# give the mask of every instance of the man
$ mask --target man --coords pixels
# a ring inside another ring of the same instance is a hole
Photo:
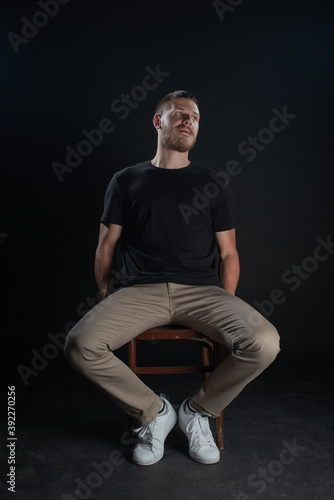
[[[152,121],[157,132],[157,151],[153,159],[119,171],[113,176],[106,193],[95,263],[95,276],[103,300],[81,319],[68,335],[65,347],[65,357],[84,376],[104,391],[138,423],[138,441],[133,453],[133,461],[140,465],[151,465],[163,458],[165,438],[177,422],[177,415],[169,401],[156,395],[122,362],[114,355],[114,351],[147,329],[161,325],[178,324],[195,329],[231,349],[231,353],[210,375],[192,398],[187,398],[182,404],[178,413],[179,426],[188,438],[190,456],[199,463],[209,464],[219,462],[220,454],[211,434],[208,417],[217,417],[245,386],[265,369],[275,358],[279,350],[279,337],[277,331],[264,317],[235,295],[239,274],[239,264],[233,219],[233,205],[231,191],[216,173],[189,160],[188,153],[195,144],[198,132],[200,115],[196,98],[187,91],[175,91],[161,98]],[[122,267],[111,290],[109,285],[116,243],[120,242],[124,254]]]

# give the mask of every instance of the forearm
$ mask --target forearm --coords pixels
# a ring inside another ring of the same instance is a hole
[[[96,251],[95,258],[95,277],[98,288],[102,298],[104,298],[109,295],[112,291],[109,286],[110,282],[112,265],[113,258],[113,254],[102,249],[103,248],[98,247]]]
[[[228,292],[234,295],[238,284],[240,273],[240,267],[238,253],[234,252],[226,255],[222,259],[220,263],[220,280],[224,289]]]

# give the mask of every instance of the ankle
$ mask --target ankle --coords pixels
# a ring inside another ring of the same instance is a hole
[[[199,414],[198,413],[204,416],[207,416],[191,404],[191,402],[190,398],[186,404],[186,412],[195,414],[195,413]]]

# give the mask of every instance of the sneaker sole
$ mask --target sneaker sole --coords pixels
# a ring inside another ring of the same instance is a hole
[[[158,462],[163,458],[164,454],[163,452],[162,456],[151,462],[145,463],[144,463],[133,458],[133,463],[140,466],[149,466],[154,464]]]
[[[214,459],[207,459],[203,458],[203,459],[200,458],[195,455],[189,450],[189,454],[192,459],[200,463],[209,465],[210,464],[214,464],[219,462],[220,460],[220,455],[218,458]]]

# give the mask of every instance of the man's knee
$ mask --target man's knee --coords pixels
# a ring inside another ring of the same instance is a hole
[[[261,321],[258,321],[257,325],[248,326],[243,329],[243,340],[237,346],[237,350],[241,351],[244,355],[249,356],[260,366],[264,368],[273,362],[280,350],[279,342],[280,338],[276,328],[267,320],[263,317],[261,317]]]
[[[82,345],[80,341],[79,340],[78,333],[75,326],[69,333],[66,338],[64,348],[64,356],[70,364],[75,364],[75,361],[82,351]]]
[[[280,338],[276,328],[270,323],[267,320],[265,324],[255,333],[255,343],[257,348],[258,360],[259,363],[265,366],[269,366],[274,360],[280,351]]]
[[[72,329],[66,338],[64,348],[64,355],[69,363],[75,366],[79,365],[80,367],[88,362],[93,361],[102,357],[111,350],[111,346],[102,338],[98,331],[94,330],[81,319]]]
[[[94,353],[96,349],[96,340],[95,336],[90,333],[86,328],[83,328],[82,321],[81,319],[70,331],[66,338],[64,348],[64,356],[70,364],[75,365],[80,364],[85,357],[86,359],[87,353]]]

